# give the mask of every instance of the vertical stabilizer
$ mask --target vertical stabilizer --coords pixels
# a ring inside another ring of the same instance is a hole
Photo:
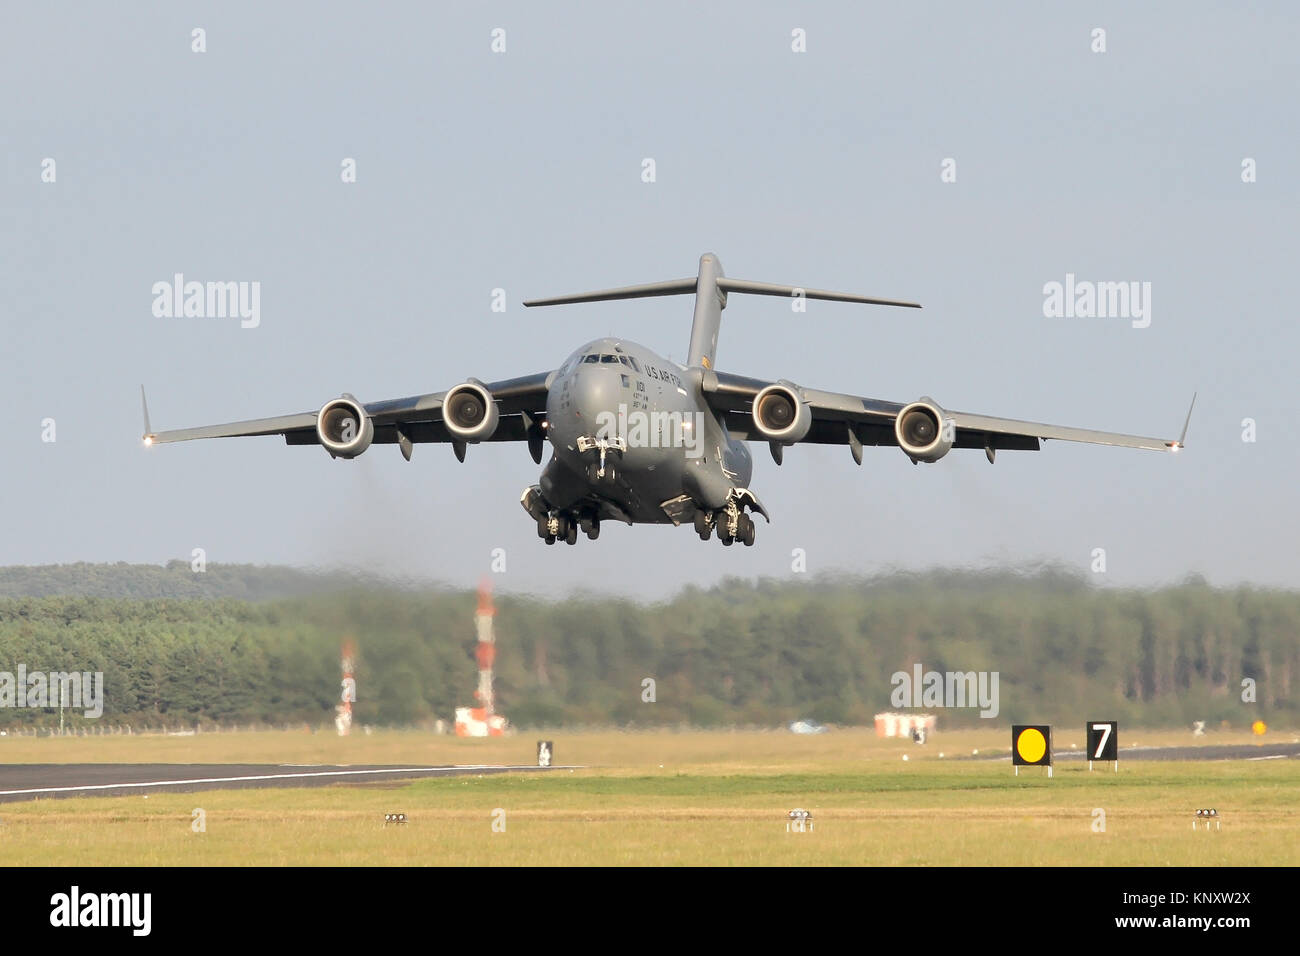
[[[718,280],[725,276],[718,256],[706,252],[700,258],[697,282],[694,315],[688,357],[686,365],[713,368],[715,359],[722,312],[726,304],[726,293],[718,286]]]

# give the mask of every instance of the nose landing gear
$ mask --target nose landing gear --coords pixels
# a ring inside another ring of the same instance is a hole
[[[617,453],[620,459],[627,449],[627,441],[620,436],[611,439],[601,438],[593,438],[589,436],[579,436],[576,441],[577,452],[584,454],[589,451],[594,450],[598,452],[598,462],[593,462],[588,469],[591,480],[595,481],[604,479],[608,473],[610,478],[614,478],[614,470],[612,466],[607,469],[607,456],[612,453]]]

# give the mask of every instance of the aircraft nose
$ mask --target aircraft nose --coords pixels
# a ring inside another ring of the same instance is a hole
[[[572,389],[572,398],[574,410],[584,430],[594,431],[599,426],[598,417],[603,412],[616,414],[621,395],[620,374],[612,369],[592,368],[578,370]]]

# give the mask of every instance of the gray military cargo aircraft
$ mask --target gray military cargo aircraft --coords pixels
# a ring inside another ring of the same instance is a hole
[[[715,532],[723,545],[755,543],[754,512],[771,521],[767,510],[750,488],[753,465],[747,442],[765,441],[779,466],[785,447],[802,442],[846,445],[860,466],[864,446],[896,446],[914,462],[936,463],[954,448],[982,449],[991,464],[999,450],[1038,450],[1042,440],[1053,439],[1174,452],[1183,446],[1191,408],[1179,439],[1159,439],[1027,422],[946,410],[928,396],[904,404],[802,387],[786,380],[768,382],[714,369],[721,315],[732,292],[916,308],[915,303],[727,278],[716,255],[704,254],[695,277],[524,302],[531,307],[694,293],[695,309],[687,363],[677,364],[632,341],[599,338],[575,350],[558,369],[491,383],[472,378],[445,391],[365,404],[346,392],[314,412],[154,433],[142,391],[146,445],[206,438],[281,435],[289,445],[320,445],[334,458],[353,459],[375,444],[396,444],[408,462],[416,443],[447,443],[462,463],[469,445],[486,441],[524,441],[538,465],[548,441],[553,450],[538,483],[525,489],[520,500],[547,544],[576,542],[579,529],[595,540],[605,519],[632,524],[691,524],[704,541]]]

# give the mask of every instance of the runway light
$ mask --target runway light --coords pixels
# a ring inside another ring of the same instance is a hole
[[[786,828],[787,832],[811,832],[813,828],[811,811],[800,808],[796,808],[788,812],[788,822]]]
[[[391,824],[400,825],[404,824],[407,822],[405,813],[386,813],[384,826],[387,826]]]
[[[1206,830],[1209,830],[1211,820],[1214,821],[1216,829],[1220,829],[1221,827],[1219,816],[1217,809],[1211,808],[1206,809],[1196,809],[1195,814],[1196,819],[1194,820],[1193,829],[1197,829],[1198,822],[1203,819],[1206,824]]]

